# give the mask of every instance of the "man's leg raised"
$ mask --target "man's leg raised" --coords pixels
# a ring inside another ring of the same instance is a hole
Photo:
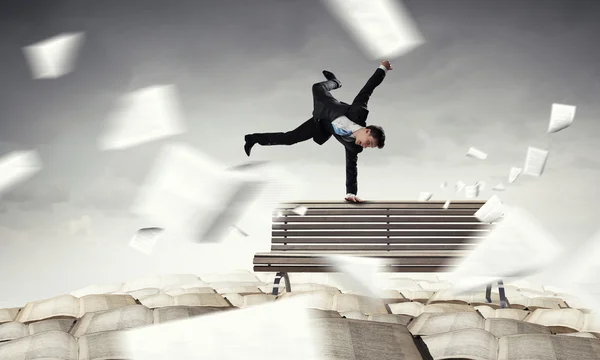
[[[262,146],[281,145],[291,145],[311,139],[315,133],[318,125],[314,118],[310,118],[294,130],[286,132],[264,133],[256,133],[245,135],[245,142],[244,149],[247,155],[250,156],[251,149],[256,143]]]

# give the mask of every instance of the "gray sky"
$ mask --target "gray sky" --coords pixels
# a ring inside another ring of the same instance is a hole
[[[0,199],[0,306],[15,306],[97,283],[117,282],[153,273],[202,272],[251,267],[253,253],[269,249],[270,218],[266,215],[243,220],[252,236],[219,245],[196,245],[164,238],[149,258],[126,246],[135,229],[150,224],[127,213],[130,205],[164,140],[117,152],[99,152],[95,138],[103,130],[105,117],[123,93],[149,85],[171,83],[178,86],[189,132],[168,140],[187,142],[230,167],[247,160],[242,148],[245,133],[291,130],[312,115],[311,84],[322,80],[321,69],[332,70],[344,84],[334,95],[349,102],[379,64],[368,59],[318,1],[173,1],[87,1],[4,1],[0,7],[0,54],[0,156],[17,149],[38,149],[44,163],[44,170]],[[507,178],[510,166],[522,166],[528,145],[551,149],[545,174],[539,179],[522,177],[499,196],[507,203],[528,209],[564,244],[578,243],[596,231],[600,166],[596,143],[599,139],[600,55],[597,44],[599,3],[595,1],[405,0],[427,43],[393,62],[393,69],[371,99],[369,123],[384,126],[388,140],[384,150],[366,150],[359,158],[359,196],[370,200],[416,199],[421,191],[435,192],[433,200],[444,200],[453,194],[441,192],[439,183],[487,181],[488,187],[480,198],[491,197],[490,187]],[[311,141],[291,147],[256,147],[251,160],[271,160],[297,177],[306,186],[290,195],[290,199],[341,200],[344,194],[344,148],[334,139],[320,147]],[[33,80],[20,49],[58,33],[85,30],[86,38],[74,73],[55,80]],[[574,125],[552,136],[545,135],[552,102],[577,105]],[[68,221],[85,215],[91,218],[94,231],[88,239],[68,234]],[[463,155],[471,145],[488,152],[488,160],[480,163]]]

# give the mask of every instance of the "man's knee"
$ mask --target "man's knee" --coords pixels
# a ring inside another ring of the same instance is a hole
[[[326,90],[323,84],[321,83],[316,83],[312,85],[312,93],[315,94],[322,94]]]

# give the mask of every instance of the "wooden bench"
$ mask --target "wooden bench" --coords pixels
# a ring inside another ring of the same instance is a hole
[[[255,272],[277,272],[272,294],[277,295],[280,279],[284,278],[287,291],[291,291],[288,272],[337,272],[327,255],[338,254],[379,258],[385,265],[381,272],[451,272],[457,261],[473,250],[475,245],[487,235],[493,225],[480,222],[473,214],[486,202],[482,201],[452,201],[447,209],[443,208],[444,202],[431,201],[425,202],[370,202],[355,204],[342,202],[301,202],[280,204],[272,220],[272,239],[271,252],[255,254],[253,262]],[[305,215],[298,215],[292,211],[299,206],[307,208]]]

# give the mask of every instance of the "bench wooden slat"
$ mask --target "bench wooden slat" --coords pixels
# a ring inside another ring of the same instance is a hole
[[[404,237],[398,238],[376,237],[338,237],[334,238],[326,237],[294,237],[290,238],[278,237],[271,238],[271,244],[282,244],[286,243],[291,244],[299,244],[306,243],[315,244],[319,243],[340,244],[358,244],[362,243],[377,244],[403,244],[407,243],[418,244],[430,244],[434,243],[441,244],[455,244],[478,243],[482,241],[484,237],[464,237],[459,236],[455,237]]]
[[[394,217],[382,216],[377,217],[371,216],[339,216],[341,217],[328,216],[324,217],[320,216],[283,216],[281,217],[273,217],[271,222],[276,223],[288,222],[286,223],[307,222],[314,223],[323,222],[334,223],[341,222],[345,223],[352,222],[365,222],[398,223],[418,223],[423,225],[420,226],[429,226],[429,224],[423,224],[425,223],[453,222],[462,223],[480,223],[476,217],[472,216],[401,216],[403,217],[395,216]]]
[[[382,256],[378,256],[378,261],[383,265],[422,265],[435,266],[444,265],[460,257],[457,256],[453,257],[436,257],[430,256],[395,258],[386,258]],[[256,265],[265,265],[269,264],[274,265],[325,265],[332,266],[334,265],[331,260],[323,257],[276,257],[262,260],[258,255],[255,262]]]
[[[420,230],[403,230],[379,231],[375,232],[371,231],[358,231],[354,230],[348,231],[312,231],[308,230],[304,231],[284,230],[273,230],[272,237],[294,236],[301,237],[306,237],[315,236],[322,237],[333,236],[352,237],[356,236],[365,237],[390,236],[438,236],[442,237],[455,236],[463,237],[468,236],[477,236],[471,234],[482,234],[478,236],[485,236],[490,231],[486,230],[438,230],[434,231]]]
[[[391,272],[398,273],[423,273],[446,272],[450,272],[455,268],[451,266],[395,266],[393,267],[386,267],[379,271],[385,273]],[[276,271],[291,273],[332,273],[338,271],[340,271],[334,267],[328,266],[279,266]],[[268,266],[254,266],[254,272],[274,272],[273,268]]]
[[[298,273],[330,273],[338,271],[340,270],[332,266],[275,266],[277,267],[259,265],[253,267],[253,272],[275,272]],[[437,266],[393,266],[383,267],[379,272],[386,273],[390,272],[399,273],[423,273],[446,272],[451,272],[456,267],[448,265],[441,265]]]
[[[441,258],[454,257],[459,257],[464,256],[470,253],[469,251],[439,250],[441,251],[408,251],[386,252],[377,252],[373,251],[369,252],[365,252],[359,255],[355,255],[353,256],[368,257],[379,257],[389,259],[419,258],[422,257]],[[327,257],[314,253],[307,252],[305,253],[297,253],[291,254],[283,252],[262,252],[256,254],[254,258],[276,259],[274,258],[305,259],[327,259]]]
[[[312,203],[310,202],[286,203],[279,204],[277,207],[280,209],[288,209],[300,206],[304,206],[308,208],[321,209],[349,209],[354,208],[377,209],[443,209],[444,202],[431,202],[392,202],[388,203],[376,202],[367,202],[359,204],[344,202],[325,202],[327,203],[319,202]],[[478,210],[485,202],[462,202],[464,203],[451,202],[448,209],[469,209]]]
[[[415,251],[424,250],[428,251],[443,250],[473,250],[477,244],[398,244],[390,245],[384,244],[380,245],[370,244],[351,245],[341,244],[337,245],[325,244],[297,245],[271,245],[271,251],[283,251],[300,252],[304,251],[327,252],[368,251]]]
[[[384,209],[370,209],[359,207],[344,209],[320,209],[308,208],[304,216],[355,216],[353,215],[368,216],[386,215],[395,216],[467,216],[473,216],[478,209],[396,209],[392,209],[388,210]],[[303,217],[291,211],[292,209],[285,208],[278,210],[288,217]]]
[[[324,223],[318,224],[272,224],[272,230],[348,230],[352,229],[361,230],[384,230],[388,229],[403,230],[415,230],[422,229],[425,225],[418,223],[402,223],[378,224],[342,223],[338,224]],[[425,226],[429,229],[436,230],[478,230],[489,229],[492,225],[484,223],[432,223]]]

